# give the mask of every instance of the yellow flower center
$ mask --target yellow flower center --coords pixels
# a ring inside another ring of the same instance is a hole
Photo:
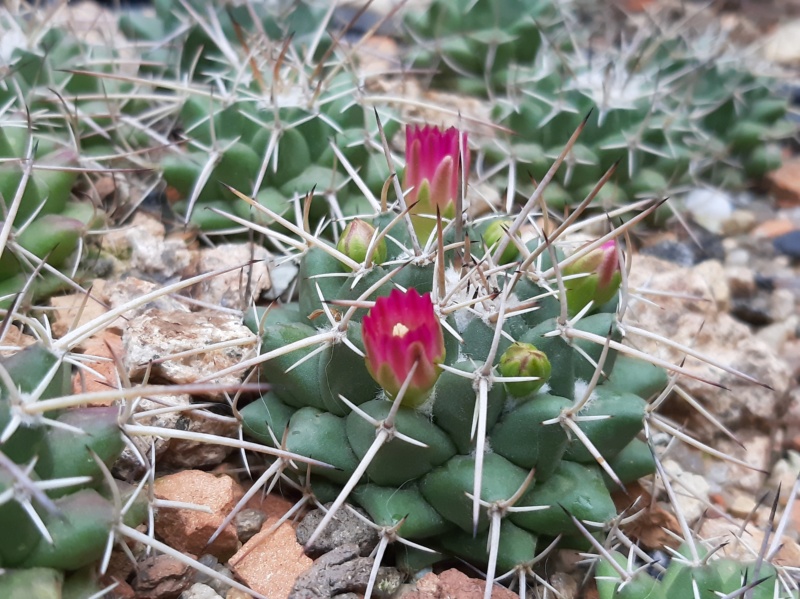
[[[397,337],[403,337],[409,330],[404,324],[400,323],[396,323],[392,330],[392,336]]]

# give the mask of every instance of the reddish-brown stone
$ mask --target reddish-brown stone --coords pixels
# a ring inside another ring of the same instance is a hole
[[[212,509],[210,513],[187,509],[159,508],[156,515],[155,526],[156,532],[167,544],[180,551],[197,555],[212,554],[223,562],[235,553],[238,547],[238,541],[235,526],[231,523],[224,529],[211,545],[207,546],[208,540],[242,496],[242,490],[236,482],[228,476],[217,476],[197,470],[188,470],[159,478],[155,482],[155,496],[159,499],[191,503],[206,506]]]

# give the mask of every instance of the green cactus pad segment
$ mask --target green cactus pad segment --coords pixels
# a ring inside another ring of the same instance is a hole
[[[286,449],[291,452],[325,462],[336,468],[323,468],[311,465],[311,471],[332,481],[341,484],[346,483],[358,465],[358,460],[348,445],[342,442],[345,438],[346,419],[307,406],[296,411],[290,419],[286,443]]]
[[[153,16],[144,15],[139,11],[131,11],[121,14],[118,22],[121,31],[129,40],[144,40],[153,41],[164,39],[165,35],[165,25],[161,19]]]
[[[292,205],[288,199],[279,191],[271,187],[262,187],[254,199],[258,204],[267,208],[278,215],[286,218],[291,221],[292,219],[290,213],[292,209]],[[244,201],[239,200],[233,203],[233,212],[241,218],[246,219],[260,226],[269,228],[274,231],[284,233],[289,232],[281,225],[276,223],[275,219],[265,214]]]
[[[468,323],[466,327],[460,334],[464,340],[462,347],[464,354],[476,361],[481,362],[486,360],[490,351],[495,329],[493,325],[489,325],[480,318],[474,318]],[[499,358],[510,346],[512,342],[504,336],[501,336],[499,341],[498,348],[495,359],[496,364]],[[508,329],[511,325],[506,324],[503,329]]]
[[[606,460],[612,460],[642,429],[647,403],[637,395],[625,393],[600,385],[594,391],[587,405],[578,415],[583,416],[610,416],[606,419],[577,422],[579,427]],[[595,463],[595,459],[578,438],[572,438],[563,459],[584,463]]]
[[[733,593],[745,585],[745,579],[748,583],[758,580],[764,580],[753,589],[750,596],[754,599],[797,599],[798,591],[787,591],[781,583],[774,565],[767,562],[761,562],[756,576],[754,563],[743,563],[727,558],[722,558],[709,563],[718,573],[722,582],[720,587],[716,590],[721,593]]]
[[[371,484],[367,484],[355,488],[351,495],[363,509],[367,511],[374,522],[380,526],[393,526],[405,518],[404,522],[398,531],[399,536],[409,539],[420,539],[440,535],[451,529],[452,525],[447,521],[424,499],[417,486],[413,484],[402,488],[388,487],[383,487]]]
[[[529,327],[534,327],[549,319],[559,316],[560,312],[560,304],[557,295],[548,295],[548,290],[537,285],[528,278],[523,276],[519,279],[514,287],[514,292],[521,303],[536,298],[536,309],[516,316],[507,317],[507,322],[513,330],[518,327],[522,331],[527,331]]]
[[[240,201],[229,191],[224,188],[223,183],[247,194],[251,192],[254,181],[261,164],[260,157],[248,146],[241,142],[236,142],[226,149],[219,157],[197,198],[198,202],[211,202],[222,199]],[[210,156],[206,153],[195,152],[183,155],[169,155],[162,159],[161,166],[165,181],[179,193],[182,198],[187,199],[193,195],[201,173]],[[231,211],[229,205],[226,210]]]
[[[267,307],[257,306],[254,311],[251,307],[245,312],[243,323],[255,334],[259,334],[259,327],[263,330],[273,325],[287,323],[301,323],[304,321],[309,322],[300,313],[298,302],[289,302],[284,304],[280,304],[276,302]]]
[[[653,169],[643,168],[632,178],[625,188],[630,195],[636,198],[657,198],[665,195],[669,187],[669,183],[666,177],[660,172]]]
[[[467,454],[475,448],[472,438],[472,426],[477,398],[472,379],[445,371],[440,375],[435,388],[435,400],[433,406],[433,418],[437,426],[446,432],[455,444],[459,453]],[[494,384],[488,391],[486,416],[487,430],[491,430],[499,418],[505,403],[506,395],[502,384]],[[475,372],[481,366],[470,361],[456,362],[453,367],[467,373]]]
[[[353,286],[353,279],[344,279],[344,281],[336,292],[333,298],[343,300],[354,300],[358,299],[370,288],[387,275],[387,270],[379,266],[373,268],[366,274]],[[373,301],[382,296],[388,296],[394,287],[391,281],[387,281],[371,294],[365,298],[368,301]],[[367,312],[367,309],[357,309],[353,318],[360,321]]]
[[[402,572],[412,575],[425,569],[442,560],[444,557],[441,553],[424,551],[401,543],[396,543],[395,552],[396,567]]]
[[[379,386],[369,374],[364,357],[356,353],[346,343],[337,343],[330,346],[323,352],[320,360],[319,383],[322,390],[322,397],[328,411],[339,416],[343,416],[349,413],[351,409],[339,398],[340,394],[353,404],[359,405],[376,398],[380,390]],[[352,322],[348,325],[347,334],[348,340],[357,348],[364,352],[365,350],[361,334],[361,325],[357,322]],[[352,384],[356,381],[360,384]]]
[[[604,522],[616,516],[616,510],[610,495],[603,482],[599,467],[583,465],[563,460],[554,474],[546,480],[539,483],[523,497],[519,505],[540,506],[551,506],[547,510],[513,513],[510,517],[515,524],[538,534],[554,536],[561,534],[576,534],[576,529],[570,517],[564,510],[581,521]]]
[[[247,435],[270,447],[276,446],[270,435],[270,429],[279,443],[280,443],[291,416],[295,413],[296,409],[285,404],[275,393],[270,391],[257,399],[240,410],[240,414],[243,430]]]
[[[341,273],[340,262],[325,251],[317,247],[313,247],[304,254],[301,260],[298,276],[299,298],[299,307],[301,315],[308,316],[322,306],[317,289],[317,285],[326,300],[337,299],[337,294],[346,278],[345,276],[323,276],[333,273]]]
[[[389,261],[398,259],[403,254],[407,253],[407,248],[411,248],[411,241],[405,221],[401,221],[395,224],[387,234],[387,260]],[[398,215],[394,212],[390,211],[376,215],[372,220],[373,226],[383,231]],[[425,282],[429,287],[431,285],[432,277]],[[427,278],[421,275],[418,277],[423,280]],[[434,266],[431,263],[430,268]],[[405,269],[399,272],[403,273]]]
[[[47,258],[47,263],[55,267],[61,267],[78,247],[79,240],[85,231],[85,224],[78,220],[55,214],[46,214],[31,222],[29,226],[15,239],[19,245],[41,259]],[[7,250],[0,257],[0,277],[16,274],[21,263]]]
[[[693,566],[673,559],[661,582],[665,597],[695,597],[699,599],[719,599],[715,591],[722,587],[722,581],[719,573],[712,563],[704,566]],[[695,582],[699,593],[694,595]]]
[[[342,486],[320,477],[312,477],[310,485],[315,498],[322,504],[333,502],[340,494],[342,490]],[[296,482],[303,485],[305,481],[302,478]]]
[[[106,220],[105,214],[90,202],[86,201],[68,201],[59,214],[63,217],[77,220],[83,224],[85,228],[90,230],[101,226],[105,224]]]
[[[29,599],[33,598],[40,599],[62,599],[62,588],[64,577],[64,573],[56,569],[41,567],[16,570],[6,570],[0,578],[0,595],[5,599]]]
[[[610,313],[599,313],[584,317],[574,325],[576,329],[606,338],[610,337],[612,341],[620,342],[623,338],[617,322],[616,314]],[[577,338],[573,338],[572,343],[590,357],[592,362],[588,361],[583,355],[575,356],[575,378],[581,380],[590,381],[595,371],[595,366],[591,363],[598,364],[604,346],[598,343]],[[614,349],[609,348],[603,367],[603,372],[608,373],[613,371],[618,352]]]
[[[432,291],[434,278],[433,273],[434,269],[432,264],[421,266],[416,265],[412,263],[407,265],[394,276],[392,280],[394,284],[404,288],[415,288],[421,295]],[[401,223],[391,230],[394,232],[399,227],[405,226]]]
[[[70,287],[61,277],[54,274],[40,272],[39,276],[28,289],[27,297],[23,300],[23,306],[27,302],[38,299],[51,296],[57,292],[62,291]],[[21,292],[26,286],[29,280],[29,276],[21,273],[6,279],[0,279],[0,309],[8,309],[15,300],[15,295]]]
[[[38,455],[35,471],[43,479],[63,478],[78,476],[92,476],[96,485],[103,480],[102,471],[89,450],[94,451],[106,466],[110,467],[124,449],[124,441],[118,424],[119,412],[118,407],[90,407],[74,409],[65,412],[57,418],[58,422],[85,431],[85,435],[78,434],[72,430],[57,428],[48,429]],[[51,497],[58,497],[70,492],[70,489],[55,489],[47,492]]]
[[[528,531],[516,526],[508,519],[504,519],[501,523],[496,567],[498,572],[508,572],[521,565],[532,562],[535,557],[537,542],[537,537]],[[489,557],[488,547],[490,531],[483,532],[474,537],[471,532],[457,531],[449,533],[441,538],[442,547],[449,552],[475,564],[484,565],[488,563]]]
[[[99,596],[104,587],[99,584],[94,568],[86,567],[70,574],[64,581],[61,598],[59,599],[85,599],[88,597]]]
[[[389,167],[387,166],[385,158],[376,154],[370,154],[367,159],[366,163],[363,170],[358,172],[370,190],[377,195],[381,191],[384,184],[390,175]]]
[[[657,579],[653,578],[644,571],[637,571],[629,581],[620,589],[622,581],[617,571],[604,558],[598,562],[595,574],[599,599],[639,599],[643,598],[652,599],[661,599],[666,597],[663,593],[662,586]],[[614,550],[611,555],[615,561],[624,568],[628,570],[628,559],[622,554]]]
[[[128,508],[122,516],[122,522],[126,525],[134,528],[140,525],[147,519],[150,507],[149,500],[147,493],[143,491],[139,491],[132,503],[128,503],[137,491],[137,486],[115,479],[115,482],[122,506],[128,506]],[[108,487],[103,487],[99,491],[103,497],[113,502],[113,494]]]
[[[222,211],[227,213],[231,212],[230,203],[223,200],[218,200],[214,201],[203,201],[196,203],[193,207],[191,215],[189,219],[189,223],[200,230],[206,232],[220,231],[230,229],[234,224],[230,219],[212,210],[213,209]],[[173,205],[173,211],[183,220],[188,209],[188,201],[182,200]]]
[[[669,381],[666,371],[660,367],[636,358],[622,355],[618,355],[614,365],[614,369],[609,373],[608,379],[604,386],[614,388],[622,392],[635,394],[644,399],[648,399],[663,390]]]
[[[198,153],[191,153],[189,154],[168,154],[161,161],[161,165],[162,175],[166,183],[177,191],[181,198],[186,198],[190,197],[196,180],[198,179],[203,167],[203,155]]]
[[[296,194],[303,196],[316,188],[317,191],[334,189],[341,185],[344,180],[344,176],[340,173],[329,168],[315,165],[312,164],[302,171],[299,175],[280,186],[280,191],[290,198]],[[327,209],[327,204],[319,197],[320,207],[324,204]],[[317,216],[322,216],[318,212]]]
[[[276,188],[281,188],[292,180],[301,175],[306,168],[311,162],[311,157],[307,143],[302,134],[296,128],[282,129],[277,146],[277,158],[273,157],[268,164],[263,184]],[[269,143],[269,139],[272,134],[270,128],[263,128],[256,133],[252,142],[252,147],[257,148],[259,152],[265,151]]]
[[[36,546],[40,540],[41,536],[36,526],[20,503],[12,498],[0,505],[0,530],[4,530],[4,540],[0,547],[0,567],[13,567],[19,565]],[[16,481],[5,471],[0,471],[0,493],[3,493],[14,487]],[[0,576],[0,582],[4,578]]]
[[[785,116],[788,108],[787,101],[781,98],[767,97],[753,103],[748,117],[753,120],[761,122],[774,123]]]
[[[27,556],[20,565],[24,567],[51,567],[63,570],[74,570],[89,565],[102,557],[109,534],[116,519],[114,506],[92,489],[85,489],[54,501],[60,512],[56,517],[43,513],[42,518],[53,540],[52,546],[43,537],[32,553]]]
[[[219,163],[206,184],[206,188],[211,188],[210,192],[216,196],[223,195],[227,198],[238,200],[229,191],[221,189],[219,184],[224,183],[248,195],[251,191],[261,165],[261,158],[246,144],[242,142],[237,142],[224,150]]]
[[[260,370],[262,379],[269,382],[273,391],[287,404],[299,408],[309,406],[322,410],[326,409],[323,392],[319,385],[319,376],[321,355],[317,354],[291,370],[288,370],[315,349],[314,345],[278,356],[261,363]],[[312,327],[301,323],[281,323],[266,328],[262,336],[262,354],[280,349],[292,343],[311,337],[318,332]]]
[[[237,137],[246,130],[245,121],[236,104],[223,107],[220,103],[207,97],[189,96],[181,108],[180,117],[183,128],[183,134],[188,138],[198,141],[204,145],[210,145],[216,140],[229,140]]]
[[[67,197],[60,193],[54,193],[51,201],[50,190],[46,182],[39,177],[35,172],[27,181],[18,209],[15,223],[19,224],[28,218],[43,204],[42,212],[57,212],[62,206]],[[20,166],[12,162],[0,164],[0,193],[6,206],[10,206],[17,194],[22,181],[22,170]],[[68,194],[70,189],[66,189]]]
[[[426,475],[420,483],[420,489],[425,499],[447,519],[469,534],[473,533],[472,500],[465,495],[473,492],[475,461],[473,457],[459,455],[452,458],[445,464]],[[527,471],[516,466],[498,454],[486,454],[484,458],[481,491],[481,500],[489,502],[506,500],[512,497],[522,485],[528,475]],[[485,509],[480,509],[477,531],[482,532],[488,530],[489,522]]]
[[[59,358],[41,344],[34,344],[8,357],[0,359],[0,364],[8,372],[20,393],[31,393],[59,362]],[[5,455],[16,463],[27,463],[37,454],[44,438],[45,428],[32,423],[20,426],[0,448]],[[49,399],[67,394],[70,383],[70,368],[62,364],[41,396],[41,399]],[[0,430],[4,430],[12,418],[12,407],[9,397],[9,392],[4,385],[0,385]]]
[[[628,484],[655,472],[655,464],[651,449],[648,444],[635,437],[631,442],[622,449],[614,458],[609,460],[608,464],[623,484]],[[607,487],[612,492],[618,490],[618,485],[603,471],[603,477]]]
[[[566,432],[559,423],[547,425],[542,425],[544,421],[558,417],[563,410],[571,406],[572,402],[566,398],[545,394],[540,394],[527,401],[519,403],[504,414],[491,433],[491,443],[493,450],[518,466],[527,469],[536,469],[536,480],[545,480],[550,477],[559,465],[568,443]]]
[[[770,130],[768,126],[757,121],[746,120],[742,120],[733,125],[728,134],[731,149],[737,152],[742,152],[751,151],[761,144],[768,136]]]
[[[335,144],[338,149],[351,165],[360,165],[365,163],[369,155],[369,151],[366,145],[365,132],[362,127],[358,129],[346,129],[340,133],[336,133],[331,141]],[[324,149],[319,157],[315,162],[319,165],[331,168],[340,162],[329,143]]]
[[[395,425],[398,431],[416,440],[426,444],[426,449],[395,438],[383,445],[367,469],[367,476],[370,481],[379,485],[400,485],[424,475],[450,458],[456,453],[456,448],[447,435],[429,421],[428,417],[410,408],[400,407],[396,416]],[[351,413],[347,418],[347,438],[358,459],[362,459],[376,438],[376,428],[356,413]],[[370,416],[380,421],[386,418],[389,414],[392,404],[384,400],[373,400],[363,404],[359,407]]]
[[[780,146],[773,144],[765,144],[757,147],[744,161],[744,169],[747,176],[756,179],[763,177],[768,173],[780,167],[782,160],[782,156]]]
[[[558,321],[551,318],[537,325],[519,338],[519,342],[532,344],[546,354],[553,368],[552,374],[549,380],[550,393],[571,399],[574,395],[575,379],[575,367],[576,353],[573,347],[561,336],[545,337],[546,334],[559,329]]]

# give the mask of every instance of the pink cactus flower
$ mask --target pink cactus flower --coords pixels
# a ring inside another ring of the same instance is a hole
[[[462,151],[459,152],[459,131],[453,127],[443,131],[437,127],[427,126],[406,126],[406,166],[403,182],[404,189],[413,188],[406,197],[407,203],[418,202],[411,213],[417,235],[424,241],[435,227],[435,220],[418,215],[431,215],[435,217],[437,207],[443,217],[453,218],[455,212],[455,205],[461,173],[459,167],[460,153],[463,157],[464,173],[469,171],[470,158],[467,146],[467,133],[461,134]]]
[[[594,301],[594,306],[599,306],[608,302],[616,295],[621,283],[621,275],[618,257],[617,242],[611,239],[564,269],[564,274],[569,275],[588,273],[588,276],[573,279],[565,282],[567,299],[570,313],[575,314],[585,307],[590,301]]]
[[[435,314],[429,292],[421,296],[413,287],[405,293],[395,289],[387,296],[379,297],[362,322],[362,335],[366,351],[366,366],[371,375],[386,392],[389,397],[395,397],[416,361],[417,368],[402,400],[403,404],[414,408],[426,400],[440,373],[439,365],[445,359],[445,348],[442,328]]]

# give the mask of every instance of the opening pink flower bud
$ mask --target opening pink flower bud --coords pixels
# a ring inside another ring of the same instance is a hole
[[[621,281],[621,276],[618,258],[616,240],[610,240],[578,260],[564,269],[564,275],[588,274],[585,276],[565,281],[568,306],[570,314],[574,314],[580,311],[591,301],[597,306],[607,303],[617,294]]]
[[[442,217],[452,218],[455,213],[455,202],[461,177],[459,166],[460,155],[463,154],[463,167],[465,172],[469,171],[470,158],[467,146],[467,133],[460,134],[454,126],[444,131],[437,127],[425,126],[407,126],[406,131],[406,166],[403,182],[404,189],[413,188],[406,197],[406,203],[417,203],[411,214],[415,230],[420,238],[424,241],[435,227],[435,219],[418,215],[436,215],[437,207]],[[462,152],[459,151],[459,136],[462,141]]]
[[[386,392],[389,397],[395,397],[415,364],[416,369],[402,401],[405,406],[416,407],[425,401],[440,374],[439,366],[445,359],[445,350],[443,332],[428,293],[421,296],[412,288],[405,293],[395,289],[387,296],[378,298],[375,304],[364,318],[362,324],[362,335],[366,352],[366,366],[371,375]]]

